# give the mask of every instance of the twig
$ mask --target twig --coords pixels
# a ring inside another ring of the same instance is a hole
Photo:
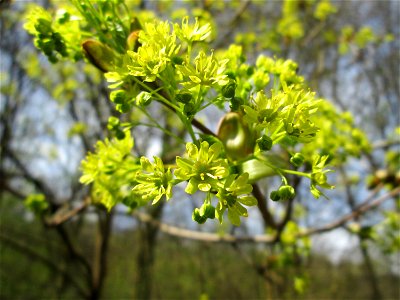
[[[200,241],[207,242],[218,242],[233,243],[242,242],[269,243],[273,242],[274,238],[273,236],[262,235],[248,236],[235,236],[228,234],[223,235],[212,233],[206,232],[202,232],[191,230],[186,229],[163,223],[150,217],[149,215],[137,211],[132,214],[143,222],[150,223],[155,226],[159,227],[160,230],[165,233],[174,236],[182,238]]]
[[[377,207],[385,201],[395,196],[400,194],[400,186],[399,188],[394,189],[386,194],[378,198],[372,202],[368,203],[370,201],[365,201],[355,209],[355,210],[333,222],[320,227],[316,228],[309,229],[299,234],[299,237],[312,235],[330,231],[343,225],[347,222],[365,213],[371,209]]]
[[[69,220],[80,213],[88,207],[90,203],[90,197],[86,197],[83,203],[77,207],[73,209],[69,210],[65,212],[59,212],[63,210],[63,208],[60,208],[52,217],[44,219],[45,225],[51,227],[57,226]]]
[[[265,225],[269,226],[273,228],[277,228],[277,225],[267,206],[267,202],[258,185],[257,184],[253,184],[253,189],[252,193],[257,200],[257,204],[260,212],[264,221]]]

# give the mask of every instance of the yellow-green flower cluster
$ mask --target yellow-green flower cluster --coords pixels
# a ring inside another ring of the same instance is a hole
[[[134,143],[129,131],[125,131],[125,135],[123,139],[116,139],[101,141],[97,142],[94,152],[88,154],[86,158],[81,165],[83,173],[79,181],[84,184],[93,184],[92,195],[95,202],[101,203],[109,210],[120,200],[135,206],[139,203],[130,198],[130,188],[134,180],[135,172],[139,167],[136,161],[131,154]],[[136,203],[134,205],[132,201]]]
[[[189,180],[185,190],[188,194],[193,194],[198,190],[205,192],[207,192],[213,189],[218,189],[220,182],[229,175],[229,166],[226,160],[219,157],[222,151],[222,145],[219,143],[215,143],[210,146],[207,141],[203,141],[199,148],[193,143],[187,143],[186,148],[187,158],[179,157],[176,158],[177,168],[174,173],[177,179],[184,180]]]
[[[171,32],[171,27],[168,21],[164,22],[152,23],[146,23],[143,30],[139,34],[139,41],[142,45],[138,48],[137,52],[129,50],[127,52],[131,60],[127,67],[130,74],[134,76],[143,77],[144,81],[151,82],[155,81],[158,75],[163,72],[167,65],[178,52],[180,48],[180,46],[176,44],[176,36],[174,32]]]
[[[219,62],[212,52],[208,57],[204,51],[200,51],[196,58],[194,60],[194,65],[187,62],[180,66],[177,66],[178,70],[180,71],[184,78],[184,82],[181,83],[187,88],[193,87],[197,85],[208,86],[218,85],[222,86],[228,83],[227,75],[224,74],[226,62],[227,64],[228,60],[226,59],[220,61]]]
[[[207,39],[210,35],[212,30],[211,25],[208,23],[202,26],[199,25],[198,18],[195,19],[195,24],[191,25],[190,23],[189,25],[189,19],[187,16],[182,19],[182,23],[180,27],[179,24],[174,24],[174,29],[176,34],[179,38],[180,40],[185,41],[189,44],[196,41],[203,41]]]
[[[172,174],[169,168],[166,170],[164,166],[163,161],[158,157],[154,156],[154,163],[151,163],[147,157],[141,157],[140,161],[141,167],[141,171],[137,173],[135,178],[138,183],[133,189],[133,193],[141,197],[145,201],[152,200],[152,204],[156,203],[165,195],[168,201],[172,196]]]
[[[215,194],[218,199],[218,203],[215,209],[215,217],[222,222],[224,212],[228,209],[228,219],[235,225],[240,225],[240,217],[247,217],[247,209],[242,205],[251,206],[256,205],[257,201],[254,197],[249,195],[252,191],[252,186],[248,183],[249,173],[244,173],[240,175],[236,174],[230,174],[227,162],[225,159],[218,157],[221,155],[222,147],[220,143],[215,143],[210,146],[207,141],[203,141],[199,148],[195,145],[191,143],[187,143],[187,150],[188,158],[177,157],[176,161],[178,167],[174,173],[177,179],[188,181],[185,191],[190,194],[192,194],[199,190],[207,193],[207,197],[205,203],[200,210],[198,209],[194,211],[194,220],[203,223],[208,218],[214,218],[214,207],[211,207],[211,195]],[[205,211],[213,213],[208,214]]]
[[[310,116],[317,112],[319,100],[315,100],[315,94],[302,89],[298,90],[288,88],[284,91],[280,91],[271,97],[267,97],[264,92],[261,91],[256,94],[253,105],[244,105],[243,108],[245,112],[244,118],[249,124],[253,124],[256,130],[260,131],[265,130],[266,134],[271,135],[272,140],[276,143],[277,139],[281,139],[285,136],[290,136],[300,142],[309,142],[314,138],[318,129],[312,121]]]
[[[240,220],[240,216],[247,217],[248,213],[246,208],[242,205],[251,206],[257,205],[257,201],[254,197],[249,195],[252,192],[253,188],[248,182],[249,175],[248,173],[244,173],[239,176],[233,174],[227,177],[223,186],[224,187],[219,189],[217,195],[216,195],[219,200],[215,210],[216,216],[222,224],[223,213],[227,208],[228,212],[228,217],[232,224],[239,226],[241,222]]]

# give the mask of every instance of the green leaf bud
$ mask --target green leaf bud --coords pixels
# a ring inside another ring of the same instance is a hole
[[[48,56],[48,60],[51,61],[49,62],[54,64],[58,62],[58,58],[55,56],[51,54],[49,55]]]
[[[63,39],[63,38],[59,32],[55,32],[52,34],[52,38],[54,41],[54,49],[58,52],[64,57],[65,57],[68,55],[64,40]]]
[[[304,156],[300,153],[296,153],[290,158],[290,162],[293,166],[297,167],[300,167],[304,162]]]
[[[127,97],[127,95],[125,91],[123,90],[115,90],[110,93],[110,100],[114,103],[116,104],[120,104],[124,103]]]
[[[103,72],[108,72],[113,70],[115,65],[115,55],[112,49],[100,42],[95,40],[85,40],[82,44],[83,51],[88,60],[96,67]]]
[[[152,95],[150,93],[143,91],[136,96],[136,101],[137,105],[142,106],[146,106],[150,104],[152,99]]]
[[[272,148],[273,142],[272,140],[269,136],[265,135],[264,135],[260,138],[256,140],[257,144],[259,147],[261,151],[268,151]]]
[[[254,144],[254,140],[252,136],[251,132],[247,124],[243,119],[241,114],[236,112],[230,112],[221,119],[219,123],[217,136],[222,142],[224,144],[227,155],[235,159],[243,158],[253,152]]]
[[[181,92],[177,94],[176,95],[176,101],[179,102],[186,104],[192,101],[193,97],[191,93],[187,92]]]
[[[141,43],[138,42],[139,34],[140,30],[137,30],[130,33],[127,39],[127,46],[128,50],[131,50],[136,52]]]
[[[234,98],[235,94],[235,92],[237,85],[235,81],[234,80],[230,80],[227,84],[222,87],[222,95],[226,98]]]
[[[53,52],[55,47],[54,42],[52,39],[44,39],[39,41],[38,40],[38,45],[43,52],[44,52],[46,56],[51,56]]]
[[[284,185],[280,187],[278,191],[280,199],[283,200],[292,200],[295,196],[296,195],[295,191],[293,187],[289,185]]]
[[[125,205],[132,209],[134,209],[138,207],[139,205],[137,201],[135,201],[135,198],[131,196],[125,196],[127,197],[123,197],[122,202]]]

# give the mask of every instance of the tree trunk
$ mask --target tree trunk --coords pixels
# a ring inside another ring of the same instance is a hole
[[[140,227],[139,238],[139,252],[137,258],[137,271],[135,280],[136,294],[134,298],[144,300],[151,298],[152,285],[153,271],[153,265],[156,246],[156,236],[158,232],[158,228],[150,223],[142,223]],[[149,212],[153,219],[159,219],[162,213],[164,202],[161,202],[158,206],[154,207],[150,207]]]

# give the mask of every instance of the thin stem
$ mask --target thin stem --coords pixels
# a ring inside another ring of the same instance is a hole
[[[296,175],[305,177],[310,178],[311,176],[311,175],[307,173],[294,170],[282,169],[279,170],[284,173]]]

